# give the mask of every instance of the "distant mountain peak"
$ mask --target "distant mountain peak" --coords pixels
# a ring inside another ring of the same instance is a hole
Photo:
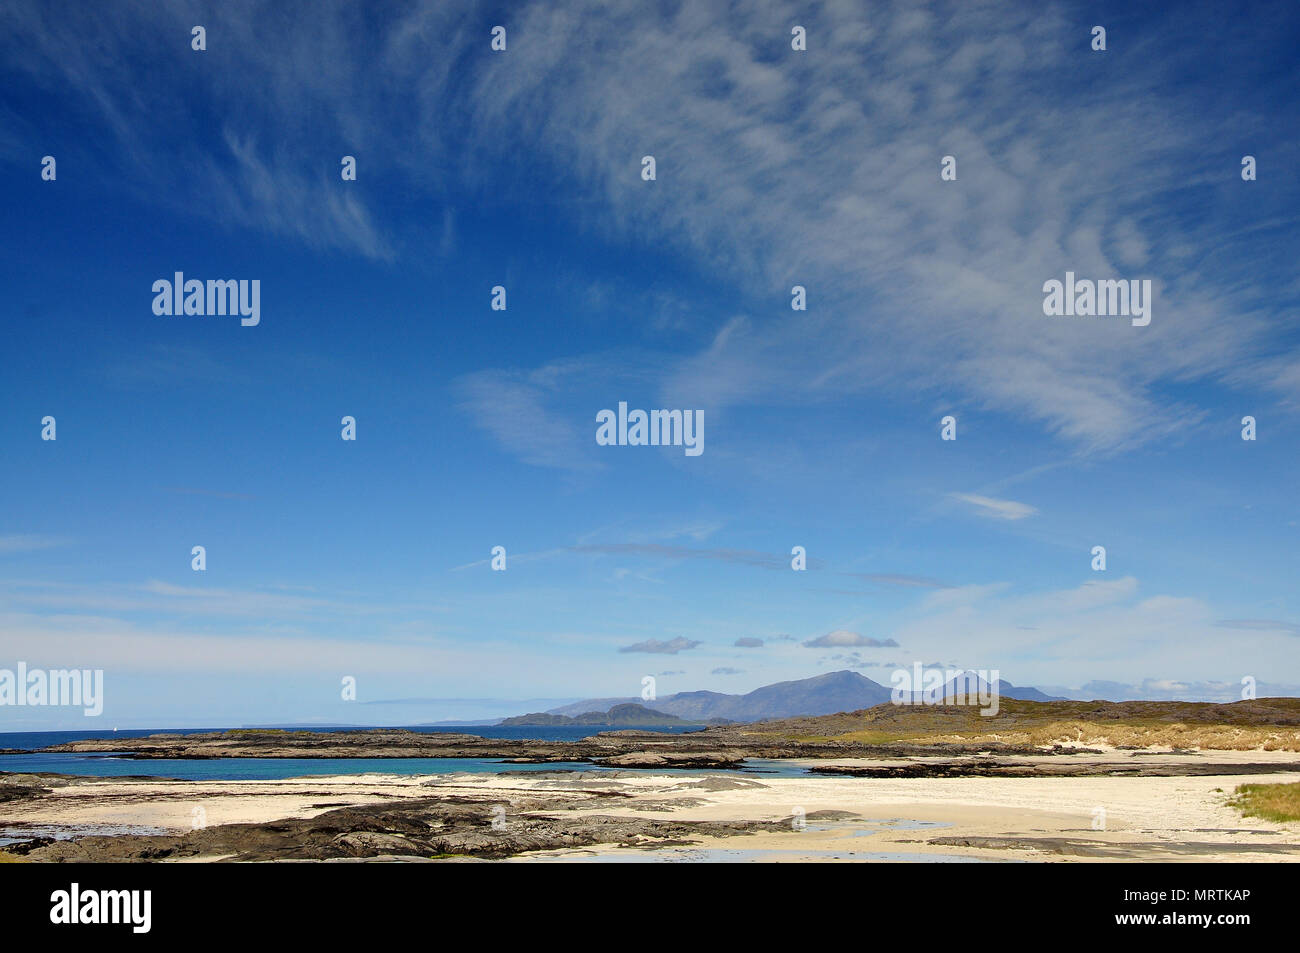
[[[729,694],[705,690],[682,692],[647,701],[636,698],[611,698],[582,701],[551,710],[546,714],[572,717],[607,711],[613,707],[625,705],[649,706],[655,712],[695,722],[749,722],[795,717],[806,717],[865,709],[891,701],[891,690],[854,670],[841,669],[804,678],[778,682],[763,686],[745,694]],[[1020,688],[1000,677],[995,687],[1001,697],[1038,701],[1061,700],[1032,688]],[[967,691],[989,690],[990,686],[973,670],[965,670],[962,675],[975,677],[965,683]]]

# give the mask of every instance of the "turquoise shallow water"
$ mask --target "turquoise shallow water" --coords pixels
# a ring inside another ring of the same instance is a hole
[[[295,777],[373,773],[417,775],[463,772],[476,773],[501,773],[510,771],[607,770],[584,762],[561,762],[542,764],[514,764],[487,758],[421,758],[399,759],[349,758],[327,759],[261,759],[239,758],[206,760],[164,759],[141,760],[106,754],[32,753],[0,756],[0,772],[65,774],[100,777],[142,776],[186,780],[273,780]],[[739,773],[774,776],[801,776],[806,773],[802,766],[776,761],[751,760]],[[715,770],[658,769],[684,774],[715,774]]]
[[[470,734],[486,738],[507,740],[573,741],[582,739],[609,729],[604,726],[559,726],[442,725],[438,726],[391,726],[421,734]],[[116,738],[135,739],[163,733],[183,735],[226,730],[218,728],[156,729],[125,729],[120,731],[109,729],[36,732],[0,732],[0,749],[18,749],[31,750],[79,740]],[[325,727],[305,729],[301,726],[262,726],[267,727],[281,727],[287,730],[309,730],[322,733],[343,731],[366,730],[362,727]],[[696,726],[683,727],[657,727],[645,729],[656,733],[679,734],[699,730]]]
[[[239,758],[206,760],[160,759],[141,760],[113,754],[42,753],[32,749],[89,738],[138,738],[161,732],[149,730],[0,733],[0,749],[22,749],[18,754],[0,755],[0,772],[64,774],[103,777],[141,776],[193,780],[273,780],[294,777],[370,773],[416,775],[460,772],[481,773],[547,770],[602,770],[581,761],[532,765],[506,764],[497,758],[327,759],[257,759]],[[438,726],[407,729],[428,734],[463,733],[498,739],[553,741],[574,741],[591,736],[604,728],[581,726],[537,727],[507,726]],[[805,774],[804,768],[783,762],[754,760],[745,765],[742,773],[793,776]],[[194,729],[169,733],[188,734],[215,729]],[[663,729],[666,733],[679,734],[684,729]],[[682,774],[713,773],[681,770]]]
[[[101,777],[143,776],[187,780],[273,780],[295,777],[373,773],[416,775],[456,772],[499,772],[507,770],[568,769],[591,769],[590,765],[571,763],[528,765],[504,764],[498,759],[453,759],[441,758],[407,759],[317,758],[265,759],[238,758],[205,760],[167,759],[142,760],[102,754],[53,754],[34,753],[0,756],[0,771],[28,773],[42,772]]]

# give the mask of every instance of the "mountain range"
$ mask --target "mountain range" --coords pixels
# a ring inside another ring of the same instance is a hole
[[[749,722],[784,718],[824,715],[867,708],[890,702],[892,690],[854,671],[842,670],[803,679],[774,683],[740,695],[706,691],[683,692],[649,700],[622,697],[589,699],[552,709],[544,714],[574,717],[603,712],[620,705],[649,705],[657,712],[694,722]],[[1019,687],[1000,679],[995,685],[1001,697],[1038,701],[1062,700],[1031,687]],[[525,723],[511,718],[513,724]],[[977,687],[987,687],[986,683],[980,682]]]
[[[536,726],[592,725],[645,727],[654,726],[684,726],[698,723],[648,708],[638,703],[615,704],[606,711],[589,711],[573,716],[551,712],[526,714],[501,720],[498,724],[502,726],[515,726],[519,725]]]

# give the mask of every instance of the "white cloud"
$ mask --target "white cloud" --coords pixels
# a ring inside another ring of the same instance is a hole
[[[803,645],[807,647],[896,647],[899,645],[892,639],[880,640],[847,630],[834,630],[822,636],[804,642]]]
[[[588,416],[591,421],[590,433],[580,432],[572,416],[566,416],[547,407],[548,386],[539,380],[546,368],[526,378],[504,372],[486,371],[461,378],[456,384],[460,407],[504,449],[518,456],[525,462],[539,466],[577,471],[598,469],[603,465],[594,457],[595,439],[595,407]]]
[[[1111,580],[1089,580],[1072,589],[1020,594],[1005,586],[998,593],[980,592],[982,598],[957,601],[952,591],[933,593],[920,608],[920,615],[892,626],[899,640],[915,652],[953,657],[962,667],[999,669],[1016,684],[1060,684],[1072,675],[1074,684],[1106,678],[1132,685],[1145,679],[1195,682],[1214,681],[1239,683],[1243,675],[1268,676],[1295,638],[1283,629],[1252,625],[1249,638],[1229,638],[1204,599],[1156,594],[1139,599],[1139,581],[1130,576]]]
[[[974,494],[952,493],[950,497],[967,503],[975,507],[975,512],[982,516],[1006,520],[1019,520],[1037,514],[1038,510],[1030,505],[1014,501],[998,499]]]
[[[1249,254],[1202,272],[1182,253],[1214,238],[1215,221],[1193,222],[1180,212],[1188,201],[1241,186],[1241,182],[1171,175],[1218,135],[1219,119],[1163,58],[1126,58],[1082,110],[1066,107],[1060,80],[1091,56],[1071,9],[1058,3],[1021,8],[960,2],[812,3],[800,9],[811,43],[804,55],[788,50],[788,12],[774,0],[742,0],[726,10],[687,4],[656,15],[595,0],[526,4],[512,11],[514,41],[507,56],[489,57],[472,15],[429,1],[359,32],[350,4],[317,4],[309,30],[273,30],[274,5],[248,2],[222,21],[222,68],[193,73],[186,12],[126,1],[70,20],[38,6],[0,13],[0,49],[14,70],[75,93],[95,145],[111,138],[116,163],[105,176],[175,209],[378,258],[446,248],[446,221],[399,235],[367,203],[362,183],[388,175],[430,200],[488,188],[499,203],[544,203],[533,175],[503,176],[525,154],[529,169],[545,169],[579,230],[676,251],[684,266],[732,283],[750,304],[716,318],[711,344],[660,372],[660,386],[681,404],[824,400],[903,391],[960,396],[970,404],[1031,420],[1084,451],[1112,451],[1200,426],[1202,409],[1161,392],[1167,385],[1214,378],[1300,403],[1300,356],[1277,352],[1277,315],[1250,295]],[[1151,277],[1158,288],[1152,324],[1139,330],[1119,321],[1043,318],[1041,285],[1069,268],[1082,276]],[[539,438],[483,405],[484,424],[502,441],[543,466],[571,467],[570,456],[547,449],[557,429],[542,392],[521,384],[502,400],[545,428]],[[144,47],[159,71],[192,76],[182,92],[122,69]],[[780,314],[791,283],[809,287],[811,310],[795,322]],[[358,153],[362,182],[342,189],[335,154]],[[1282,124],[1259,121],[1251,132],[1257,151],[1284,142]],[[215,128],[199,127],[184,98],[198,97],[223,118]],[[641,182],[638,162],[646,152],[659,159],[659,181]],[[949,153],[958,159],[958,181],[940,182],[939,159]],[[157,139],[160,114],[182,145]]]

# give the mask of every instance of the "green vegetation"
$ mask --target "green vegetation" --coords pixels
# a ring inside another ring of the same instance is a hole
[[[1177,702],[1038,702],[1001,698],[997,715],[982,716],[977,705],[882,705],[860,711],[739,726],[730,731],[771,741],[784,739],[803,742],[850,742],[862,744],[974,744],[1118,746],[1232,750],[1275,750],[1300,751],[1300,698],[1269,698],[1225,704]]]
[[[1227,802],[1246,816],[1253,816],[1276,822],[1289,822],[1300,821],[1300,782],[1268,784],[1247,784],[1238,786],[1233,799]]]
[[[24,858],[2,851],[0,851],[0,863],[21,863],[25,862]]]

